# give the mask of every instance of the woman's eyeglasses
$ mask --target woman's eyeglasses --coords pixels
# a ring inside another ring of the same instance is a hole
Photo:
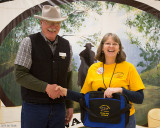
[[[117,46],[120,44],[116,43],[104,43],[105,46],[111,46],[111,45],[116,47]]]

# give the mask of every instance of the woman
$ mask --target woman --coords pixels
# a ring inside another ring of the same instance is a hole
[[[119,38],[116,34],[111,33],[107,33],[103,38],[98,48],[96,58],[99,62],[92,65],[91,66],[88,71],[86,79],[82,89],[81,88],[81,93],[85,94],[90,91],[97,91],[99,87],[100,88],[105,88],[104,97],[112,98],[112,94],[115,93],[121,93],[125,94],[128,98],[130,102],[131,106],[130,113],[129,122],[126,127],[127,128],[134,128],[136,127],[135,114],[134,116],[135,110],[133,104],[134,103],[140,104],[142,103],[144,98],[143,89],[145,88],[143,83],[136,69],[133,64],[130,63],[125,61],[126,60],[126,56],[123,50],[123,48],[121,42]],[[70,90],[62,89],[61,87],[61,90],[66,97],[78,101],[79,101],[79,97],[82,97],[82,94],[79,94],[74,92]]]

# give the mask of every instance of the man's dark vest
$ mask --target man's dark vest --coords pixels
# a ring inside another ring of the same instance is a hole
[[[58,37],[58,44],[56,45],[56,49],[54,55],[53,54],[50,47],[40,33],[35,34],[31,35],[30,36],[32,47],[32,54],[31,52],[32,58],[32,65],[30,71],[31,74],[35,77],[50,84],[57,84],[63,87],[67,88],[67,73],[69,65],[70,57],[70,49],[69,42],[63,38],[59,36]],[[22,97],[23,101],[34,103],[59,103],[64,101],[64,99],[62,97],[54,100],[48,97],[47,93],[34,91],[23,87],[21,87]],[[66,53],[66,57],[65,55]]]

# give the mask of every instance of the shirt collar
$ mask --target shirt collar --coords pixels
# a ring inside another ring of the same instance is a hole
[[[42,37],[46,40],[45,41],[49,43],[50,44],[52,43],[46,38],[42,32],[41,33]],[[53,44],[54,45],[56,45],[58,42],[58,36],[56,36],[56,38]]]

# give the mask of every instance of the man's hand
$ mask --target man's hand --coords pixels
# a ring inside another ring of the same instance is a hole
[[[66,113],[65,121],[65,125],[67,125],[71,120],[73,116],[73,108],[67,108]]]
[[[55,84],[50,85],[52,84],[48,84],[46,88],[46,91],[49,97],[53,99],[57,98],[61,98],[59,97],[63,95],[60,89],[57,89],[55,88],[59,85]]]
[[[66,111],[65,124],[66,125],[70,122],[73,116],[73,108],[67,108]],[[55,90],[57,91],[61,91],[61,95],[60,93],[61,96],[66,96],[67,94],[67,89],[60,86],[56,86]]]

